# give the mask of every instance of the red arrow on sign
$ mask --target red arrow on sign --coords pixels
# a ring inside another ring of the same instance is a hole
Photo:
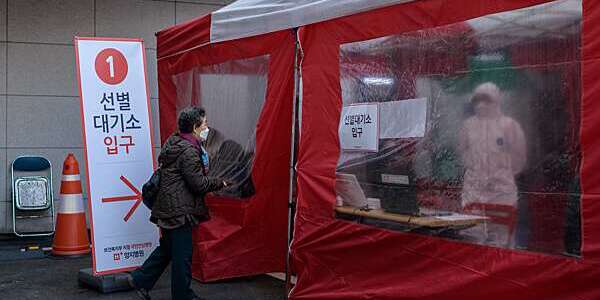
[[[124,218],[124,221],[127,222],[135,211],[142,201],[142,196],[140,191],[136,188],[133,185],[127,178],[121,175],[119,179],[133,191],[135,195],[129,196],[114,197],[106,198],[102,198],[102,203],[126,201],[136,200],[135,204],[131,208]]]

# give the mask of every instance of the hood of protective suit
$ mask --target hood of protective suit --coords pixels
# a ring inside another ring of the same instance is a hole
[[[471,98],[471,103],[473,104],[475,113],[477,117],[484,118],[495,118],[499,117],[503,115],[500,108],[501,98],[502,100],[502,94],[500,90],[496,84],[489,82],[480,85],[475,89],[473,94]],[[482,96],[490,101],[477,101],[483,97]]]

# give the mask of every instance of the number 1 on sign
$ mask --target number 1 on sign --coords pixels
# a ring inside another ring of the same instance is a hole
[[[106,61],[109,65],[109,69],[110,77],[113,78],[114,78],[114,69],[113,56],[108,56],[108,59],[107,57]]]
[[[105,83],[110,85],[114,85],[119,84],[124,81],[127,75],[128,69],[127,61],[125,57],[119,50],[112,48],[107,48],[102,50],[97,54],[95,59],[94,66],[97,76],[101,80]]]

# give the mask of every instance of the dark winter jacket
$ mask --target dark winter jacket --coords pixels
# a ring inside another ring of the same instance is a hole
[[[209,214],[203,198],[206,194],[223,188],[223,184],[222,180],[212,177],[207,177],[203,172],[203,166],[200,150],[195,147],[189,142],[176,133],[169,138],[163,147],[159,156],[159,162],[161,165],[161,179],[159,192],[155,203],[152,210],[152,220],[160,219],[162,220],[191,215],[201,222],[209,219]]]

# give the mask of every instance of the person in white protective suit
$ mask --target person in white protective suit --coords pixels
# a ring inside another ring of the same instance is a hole
[[[459,149],[465,169],[462,193],[462,206],[467,209],[475,204],[495,204],[517,209],[518,191],[515,181],[515,176],[523,170],[526,162],[526,143],[523,131],[518,122],[502,113],[500,105],[502,94],[499,88],[493,83],[488,82],[480,85],[476,88],[471,99],[475,115],[465,120],[459,136]],[[491,221],[462,232],[479,243],[510,247],[514,245],[514,233],[510,235],[509,228],[506,224],[496,224]],[[482,213],[489,215],[495,214],[489,210]]]

